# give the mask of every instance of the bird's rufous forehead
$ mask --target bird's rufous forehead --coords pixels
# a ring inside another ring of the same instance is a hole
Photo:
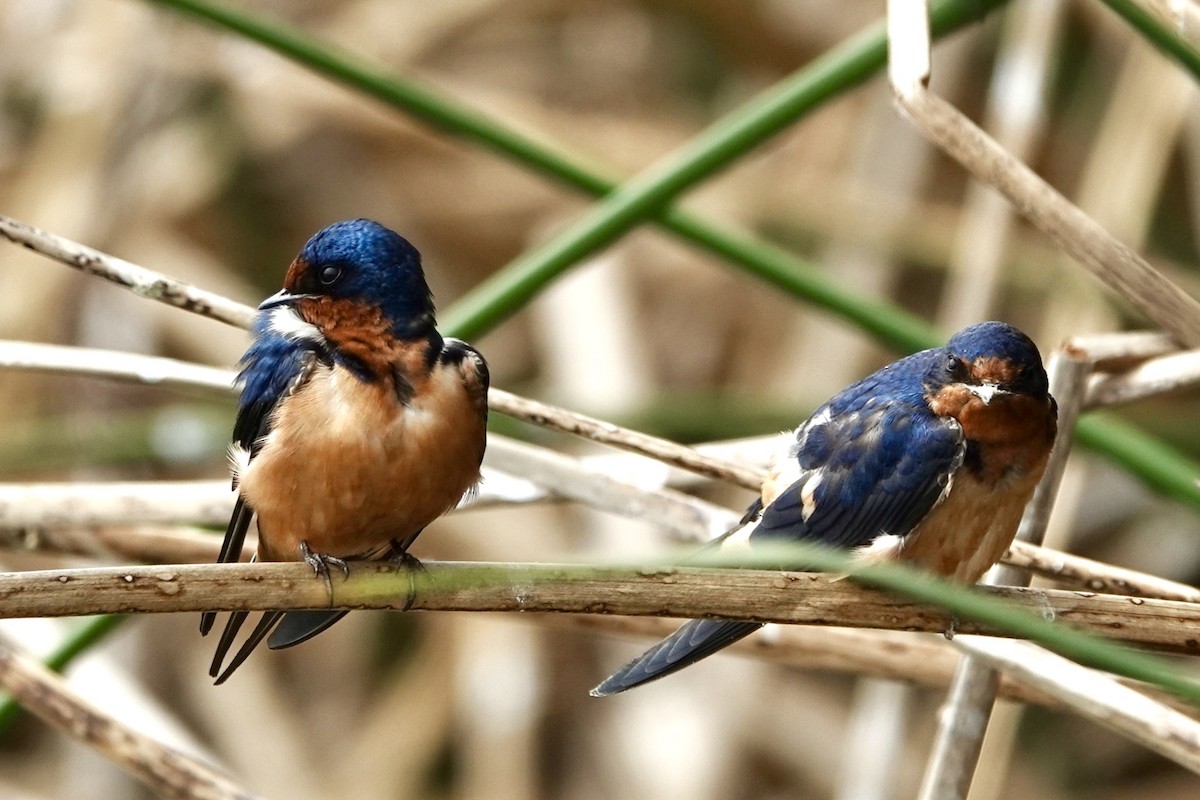
[[[297,285],[301,278],[309,268],[308,262],[302,256],[297,256],[290,264],[285,275],[284,284],[285,288],[292,289]]]
[[[1011,383],[1017,379],[1021,371],[1020,365],[1008,359],[993,356],[987,357],[980,356],[970,363],[971,373],[978,381],[999,384]]]

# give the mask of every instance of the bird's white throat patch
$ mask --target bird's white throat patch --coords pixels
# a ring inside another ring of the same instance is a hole
[[[296,340],[303,340],[319,342],[324,341],[324,336],[316,326],[302,319],[294,308],[290,306],[279,306],[268,311],[269,317],[269,327],[272,332]]]

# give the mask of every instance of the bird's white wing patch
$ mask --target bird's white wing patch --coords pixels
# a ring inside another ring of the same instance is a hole
[[[799,454],[805,447],[810,434],[818,428],[831,423],[832,415],[829,406],[823,406],[806,421],[796,428],[791,441],[790,454],[791,458],[797,459]]]
[[[818,469],[811,472],[801,488],[801,499],[802,505],[801,512],[802,520],[807,523],[816,509],[816,501],[815,494],[816,490],[821,484],[823,480],[824,474],[823,470]]]
[[[905,536],[891,534],[882,534],[877,536],[868,544],[854,549],[853,554],[856,560],[872,563],[895,560],[902,548]]]
[[[795,445],[795,433],[783,433],[780,437],[768,471],[768,475],[761,488],[761,498],[765,507],[771,505],[779,495],[794,483],[801,478],[801,470],[796,456]]]
[[[756,517],[735,529],[721,540],[720,545],[721,552],[749,552],[745,549],[750,546],[750,536],[756,528],[758,523],[758,518]]]
[[[234,487],[236,488],[240,481],[241,477],[249,463],[250,459],[250,455],[248,450],[239,444],[235,443],[230,445],[228,453],[228,459]]]

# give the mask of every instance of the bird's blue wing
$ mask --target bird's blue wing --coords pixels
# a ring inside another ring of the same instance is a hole
[[[294,391],[308,378],[320,355],[311,345],[272,331],[268,315],[259,314],[254,325],[255,338],[242,360],[238,381],[242,386],[232,438],[233,442],[245,450],[252,460],[271,426],[272,413],[281,399]],[[231,563],[239,560],[254,511],[239,494],[235,503],[218,558],[218,563]],[[205,636],[212,628],[216,616],[214,612],[202,613],[200,630]]]
[[[294,392],[309,376],[314,365],[323,358],[328,361],[328,356],[310,340],[297,339],[271,331],[268,315],[260,314],[255,324],[256,337],[241,361],[238,379],[241,389],[232,438],[234,443],[246,449],[252,457],[256,454],[262,439],[270,429],[272,413],[280,400]]]
[[[882,399],[857,408],[817,414],[798,430],[792,456],[796,461],[792,481],[763,512],[750,540],[806,540],[847,549],[868,545],[880,535],[904,536],[911,532],[940,499],[963,460],[966,446],[961,429],[955,421],[934,416],[920,403]]]
[[[319,360],[318,352],[310,344],[271,331],[264,315],[260,315],[260,321],[256,322],[256,338],[242,360],[239,381],[242,386],[233,433],[233,442],[245,450],[250,460],[254,458],[271,428],[273,412],[281,400],[294,392],[307,381]],[[253,510],[239,497],[219,557],[219,563],[233,562],[239,559]]]

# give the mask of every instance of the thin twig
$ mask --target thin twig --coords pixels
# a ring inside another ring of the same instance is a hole
[[[731,529],[737,522],[739,515],[703,500],[671,489],[644,489],[630,482],[613,477],[588,466],[579,459],[548,449],[493,435],[489,440],[486,463],[505,474],[517,475],[562,497],[583,503],[593,508],[649,522],[685,541],[707,541]]]
[[[945,639],[939,636],[921,637],[898,631],[878,631],[832,627],[774,626],[729,648],[728,652],[803,669],[846,673],[909,682],[932,688],[945,689],[952,677],[958,658]],[[97,531],[45,532],[43,542],[88,553],[87,538],[94,534],[119,553],[143,560],[148,556],[156,563],[208,563],[214,561],[221,542],[211,533],[168,528],[116,527]],[[665,618],[550,614],[535,618],[542,624],[659,639],[674,631],[679,623]],[[1054,697],[1003,677],[999,688],[1001,698],[1056,708],[1063,704]],[[253,550],[253,543],[246,545],[246,558]]]
[[[74,527],[7,528],[0,523],[0,548],[26,552],[115,557],[143,564],[204,563],[214,561],[219,551],[220,537],[216,532],[183,526],[117,524]],[[1022,542],[1014,542],[1001,562],[1073,588],[1102,593],[1200,603],[1200,589],[1153,575]],[[244,560],[254,552],[253,538],[245,545]],[[65,483],[62,488],[68,492],[74,487]]]
[[[115,631],[132,617],[122,615],[101,615],[82,619],[45,657],[42,663],[47,669],[60,674],[79,656]],[[3,694],[0,698],[0,735],[6,732],[21,711],[21,704],[11,696]]]
[[[160,796],[180,799],[249,800],[255,796],[193,757],[180,752],[128,727],[121,721],[97,709],[73,691],[64,680],[33,659],[22,656],[0,642],[0,687],[17,699],[26,709],[47,723],[81,741],[144,783]]]
[[[252,308],[219,295],[193,286],[18,221],[0,214],[0,236],[15,243],[91,275],[103,278],[126,288],[141,297],[155,300],[232,325],[245,328],[249,326],[254,312]]]
[[[101,349],[6,340],[0,340],[0,369],[12,369],[63,374],[72,374],[138,383],[175,389],[198,390],[226,395],[233,393],[234,372],[169,358]]]
[[[832,671],[910,682],[933,688],[946,688],[953,675],[958,658],[942,637],[918,637],[902,632],[792,626],[775,626],[730,648],[730,652],[805,669]],[[115,526],[88,530],[51,530],[39,532],[36,544],[51,551],[94,555],[99,550],[135,560],[152,563],[209,563],[215,560],[220,546],[219,537],[210,532],[181,528]],[[675,621],[661,618],[578,615],[547,615],[540,620],[554,625],[657,638],[668,635],[678,626]],[[1002,676],[999,692],[1002,698],[1060,708],[1058,699]],[[1031,560],[1045,557],[1040,548],[1020,544],[1018,549],[1031,553]],[[248,559],[255,545],[249,541],[242,558]],[[12,545],[0,531],[0,547]]]
[[[333,595],[304,563],[210,564],[63,569],[0,574],[0,618],[108,614],[316,608],[410,609],[436,611],[503,611],[617,614],[635,616],[712,617],[775,622],[936,632],[948,630],[953,620],[947,612],[863,587],[831,574],[668,566],[631,568],[549,564],[426,562],[424,572],[410,573],[384,563],[354,562],[349,577],[332,581]],[[985,593],[1011,601],[1044,618],[1051,618],[1125,642],[1185,653],[1200,652],[1194,633],[1200,609],[1189,603],[1068,591],[993,587]],[[956,629],[963,633],[1006,635],[993,626],[961,621]]]
[[[221,537],[217,532],[183,526],[129,525],[98,525],[89,527],[63,527],[12,529],[0,527],[0,548],[17,551],[89,556],[95,558],[118,558],[123,561],[143,564],[208,563],[216,560],[220,551]],[[256,548],[256,540],[251,535],[244,547],[242,560],[248,560]]]
[[[215,481],[179,481],[89,483],[0,484],[0,529],[36,531],[43,528],[66,527],[84,527],[120,524],[167,524],[184,523],[222,525],[228,521],[234,501],[230,480]]]
[[[193,387],[229,394],[234,392],[234,372],[166,358],[114,351],[0,340],[0,368],[22,369],[86,375],[177,388]],[[496,411],[539,426],[583,437],[670,464],[703,476],[726,481],[757,491],[765,476],[765,472],[699,452],[692,448],[497,389],[489,391],[489,406]]]
[[[489,391],[489,407],[499,412],[544,427],[576,435],[643,455],[692,472],[758,491],[765,476],[763,472],[699,453],[695,449],[573,412],[496,389]]]
[[[1200,722],[1141,693],[1118,682],[1111,677],[1087,668],[1028,643],[965,636],[956,638],[953,643],[963,651],[1014,677],[1021,682],[1052,695],[1071,710],[1096,723],[1115,731],[1195,772],[1200,773]]]

